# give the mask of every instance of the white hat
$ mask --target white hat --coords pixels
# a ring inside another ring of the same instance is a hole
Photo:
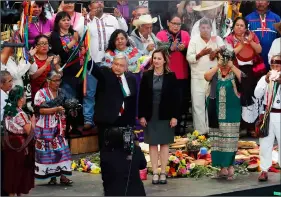
[[[151,15],[147,14],[146,15],[142,15],[137,19],[133,21],[133,25],[137,27],[144,24],[149,24],[156,23],[157,21],[157,17],[152,18]]]
[[[214,9],[220,6],[225,2],[222,1],[201,1],[201,5],[195,6],[194,5],[193,10],[198,11],[202,11]]]

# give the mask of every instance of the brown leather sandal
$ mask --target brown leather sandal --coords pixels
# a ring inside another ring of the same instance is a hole
[[[67,185],[65,186],[70,185],[74,182],[72,180],[65,178],[64,179],[60,179],[60,184]]]

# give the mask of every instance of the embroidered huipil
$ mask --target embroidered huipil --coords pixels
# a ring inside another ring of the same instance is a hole
[[[261,54],[266,65],[269,70],[268,57],[268,53],[272,44],[273,41],[278,37],[278,33],[275,29],[273,25],[275,23],[281,22],[280,21],[280,16],[277,15],[269,10],[269,11],[266,12],[264,20],[261,17],[257,11],[255,11],[250,14],[246,16],[246,19],[249,23],[249,29],[255,33],[259,39],[262,47],[262,51]]]
[[[25,132],[23,126],[30,123],[30,121],[26,113],[22,111],[23,110],[18,108],[18,113],[13,117],[7,117],[5,120],[6,129],[10,132],[14,134],[24,134]]]
[[[90,52],[91,58],[95,61],[93,62],[99,63],[103,61],[105,53],[106,48],[107,50],[108,42],[109,40],[111,35],[115,30],[120,29],[124,30],[126,32],[128,31],[128,27],[124,18],[123,17],[117,18],[109,14],[103,14],[101,18],[95,17],[91,20],[90,20],[88,15],[88,26],[91,39],[90,40]]]
[[[105,55],[105,59],[102,63],[103,66],[111,67],[112,65],[113,60],[114,56],[115,56],[120,53],[124,53],[127,57],[129,62],[128,68],[130,72],[135,73],[139,73],[140,71],[140,67],[137,63],[138,59],[142,56],[141,52],[136,48],[131,47],[127,47],[126,50],[122,51],[120,51],[116,49],[113,51],[106,51]]]
[[[45,128],[53,128],[57,127],[58,122],[56,114],[46,115],[41,115],[41,114],[37,117],[36,118],[36,127]],[[34,103],[35,106],[39,106],[45,102],[46,100],[46,96],[49,96],[47,97],[52,98],[48,90],[46,89],[42,89],[38,91],[35,96]]]

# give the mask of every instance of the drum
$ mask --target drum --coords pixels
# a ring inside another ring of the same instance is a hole
[[[236,56],[238,60],[245,62],[253,60],[255,54],[254,50],[251,46],[250,44],[244,44],[244,47],[243,48]],[[238,43],[237,45],[238,47],[240,43]]]

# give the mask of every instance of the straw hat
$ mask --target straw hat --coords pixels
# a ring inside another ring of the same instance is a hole
[[[277,23],[274,23],[273,25],[275,29],[279,32],[280,35],[281,33],[281,22]]]
[[[147,14],[146,15],[142,15],[137,19],[133,21],[133,25],[137,27],[144,24],[152,24],[157,22],[157,17],[152,18],[151,15]]]
[[[214,9],[220,6],[225,2],[221,1],[203,1],[202,0],[201,5],[195,6],[194,5],[193,10],[198,11],[202,11]]]

